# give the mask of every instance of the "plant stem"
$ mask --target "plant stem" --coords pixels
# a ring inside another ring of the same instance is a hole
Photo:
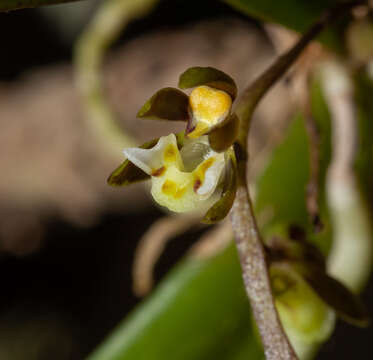
[[[111,155],[122,157],[121,148],[135,145],[135,139],[122,128],[117,120],[117,115],[112,109],[106,97],[103,87],[102,70],[103,60],[108,48],[117,38],[130,21],[146,14],[156,4],[157,0],[106,0],[102,4],[93,18],[77,42],[75,49],[74,58],[76,77],[76,84],[81,96],[82,104],[86,113],[87,124],[93,134],[101,146]]]
[[[0,3],[0,12],[4,12],[26,8],[33,8],[41,6],[52,5],[65,3],[79,1],[81,0],[1,0]]]
[[[240,119],[240,129],[238,138],[235,146],[238,170],[238,185],[236,197],[231,214],[231,219],[235,237],[236,245],[240,260],[245,288],[249,298],[262,341],[267,360],[277,360],[298,359],[282,327],[275,307],[268,272],[268,268],[262,241],[255,218],[252,204],[248,190],[246,174],[247,174],[248,150],[247,143],[252,115],[258,103],[270,88],[286,72],[312,40],[326,27],[339,17],[346,14],[355,6],[364,3],[364,1],[351,1],[338,4],[338,6],[325,12],[301,38],[297,43],[278,59],[244,91],[237,106],[236,111]]]

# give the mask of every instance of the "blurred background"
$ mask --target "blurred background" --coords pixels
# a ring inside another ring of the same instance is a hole
[[[132,288],[132,269],[134,254],[139,240],[154,222],[164,216],[165,212],[154,204],[145,188],[139,185],[129,189],[113,189],[106,185],[106,179],[120,159],[104,149],[89,128],[74,80],[72,62],[74,44],[93,15],[100,1],[90,1],[0,14],[1,53],[0,62],[0,268],[1,283],[0,318],[0,360],[76,360],[85,358],[141,300],[134,295]],[[104,66],[104,84],[110,104],[115,109],[119,122],[139,143],[172,130],[169,124],[155,124],[135,119],[135,114],[145,100],[161,87],[175,86],[179,74],[189,66],[210,65],[224,70],[237,80],[240,90],[276,56],[277,49],[263,24],[240,13],[222,2],[210,0],[200,1],[162,0],[144,17],[131,21],[106,58]],[[262,154],[257,163],[252,164],[254,172],[259,171],[266,158],[266,145],[269,138],[274,146],[280,141],[290,115],[295,112],[295,104],[290,98],[288,82],[284,79],[267,97],[256,114],[251,146],[253,154]],[[321,349],[319,359],[369,358],[373,329],[363,330],[338,322],[335,334]],[[157,283],[200,237],[207,227],[193,227],[168,244],[155,267],[155,278]],[[363,292],[365,303],[373,310],[373,285]]]

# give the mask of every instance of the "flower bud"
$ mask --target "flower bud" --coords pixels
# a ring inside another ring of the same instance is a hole
[[[291,339],[294,338],[299,341],[307,343],[315,343],[325,341],[329,336],[333,329],[335,320],[335,313],[330,307],[326,305],[318,295],[299,274],[289,268],[278,265],[272,265],[270,269],[271,281],[275,298],[275,302],[280,318],[285,329]]]

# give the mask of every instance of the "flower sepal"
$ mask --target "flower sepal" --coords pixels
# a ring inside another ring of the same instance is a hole
[[[166,87],[156,92],[142,107],[137,113],[137,117],[158,120],[183,121],[187,121],[189,118],[189,114],[188,107],[189,99],[187,95],[181,91],[175,88],[170,87]]]
[[[144,181],[150,179],[151,175],[147,173],[137,166],[132,162],[126,159],[120,166],[113,171],[107,180],[107,183],[112,186],[117,187],[127,186],[134,183]],[[142,149],[151,149],[159,142],[159,138],[156,138],[143,144],[138,148]],[[179,133],[175,134],[178,148],[180,149],[183,145],[184,141],[184,131]]]
[[[223,152],[230,148],[233,144],[238,136],[239,128],[239,117],[234,113],[232,113],[223,124],[212,129],[208,134],[209,143],[212,149],[217,152]]]
[[[231,149],[226,155],[227,166],[226,173],[226,177],[224,185],[220,199],[208,210],[201,221],[202,223],[209,224],[213,224],[218,222],[224,219],[228,214],[233,205],[236,193],[237,185],[237,176],[236,161],[234,153]]]
[[[199,86],[206,86],[221,90],[227,93],[231,96],[233,102],[237,95],[237,87],[234,81],[230,76],[223,72],[217,69],[210,67],[191,67],[184,72],[180,75],[179,80],[178,87],[181,89],[187,89]]]

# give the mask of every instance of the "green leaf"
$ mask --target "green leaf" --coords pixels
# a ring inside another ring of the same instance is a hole
[[[340,0],[284,0],[280,1],[266,0],[224,0],[224,1],[243,13],[249,16],[257,18],[264,21],[277,23],[291,29],[303,33],[322,13],[322,12],[340,2]],[[341,39],[340,32],[326,29],[321,36],[323,42],[332,47],[339,49],[340,47]]]
[[[239,264],[234,246],[230,246],[220,254],[208,260],[190,260],[184,261],[172,271],[151,296],[145,301],[125,320],[119,325],[102,345],[87,359],[90,360],[162,360],[166,359],[179,360],[239,360],[243,359],[260,360],[264,358],[260,344],[253,332],[250,308],[242,283]]]
[[[119,167],[112,172],[107,181],[109,185],[118,187],[119,186],[127,186],[134,183],[139,182],[150,179],[150,175],[147,174],[127,159],[119,166]],[[160,138],[157,138],[152,140],[141,145],[140,148],[149,149],[155,146]],[[182,147],[184,139],[184,132],[182,132],[174,135],[176,135],[177,142],[179,149]]]
[[[229,116],[229,117],[224,123],[224,124],[212,130],[209,134],[209,143],[212,149],[217,152],[222,152],[227,150],[235,141],[238,135],[239,125],[239,120],[236,114],[234,113]]]
[[[228,75],[221,71],[211,67],[193,67],[188,69],[180,76],[178,86],[182,89],[186,89],[203,85],[209,86],[226,92],[231,95],[233,101],[236,97],[237,93],[237,88],[235,83],[233,79]]]
[[[71,2],[80,1],[78,0],[1,0],[0,3],[0,12],[7,12],[13,10],[28,8],[32,8],[49,5],[57,4],[61,4]]]
[[[326,201],[325,184],[326,172],[331,156],[331,130],[329,113],[324,100],[319,83],[315,82],[312,86],[312,112],[318,127],[320,136],[319,141],[319,192],[320,216],[324,226],[322,231],[316,235],[311,231],[313,227],[307,211],[306,198],[306,190],[310,174],[309,151],[309,142],[304,119],[299,113],[290,124],[285,140],[274,150],[272,159],[257,181],[257,194],[255,204],[255,208],[258,218],[268,219],[261,227],[262,232],[265,237],[287,234],[289,227],[295,225],[307,231],[307,239],[317,246],[325,256],[331,247],[332,231]]]
[[[309,263],[303,262],[301,263],[295,263],[295,267],[325,303],[335,310],[342,319],[354,325],[364,327],[369,325],[370,320],[366,309],[364,305],[360,300],[359,297],[354,294],[341,283],[335,279],[331,277],[322,269],[320,267]]]
[[[269,212],[273,214],[266,226],[271,226],[279,224],[283,224],[286,230],[291,225],[297,225],[302,228],[306,228],[308,224],[308,217],[306,205],[306,186],[309,175],[308,142],[305,126],[302,118],[298,115],[291,125],[288,131],[288,135],[282,144],[278,146],[273,155],[273,160],[267,167],[262,175],[258,180],[258,192],[256,202],[256,210],[259,217],[264,213]]]
[[[155,93],[143,106],[138,112],[137,117],[154,119],[161,120],[187,121],[189,117],[188,108],[188,96],[181,91],[175,88],[168,87],[160,90]]]
[[[207,212],[203,218],[201,222],[207,224],[212,224],[220,221],[224,219],[228,214],[233,204],[235,198],[237,186],[237,178],[234,154],[229,154],[229,164],[228,177],[227,182],[226,189],[223,189],[223,193],[221,197]]]

